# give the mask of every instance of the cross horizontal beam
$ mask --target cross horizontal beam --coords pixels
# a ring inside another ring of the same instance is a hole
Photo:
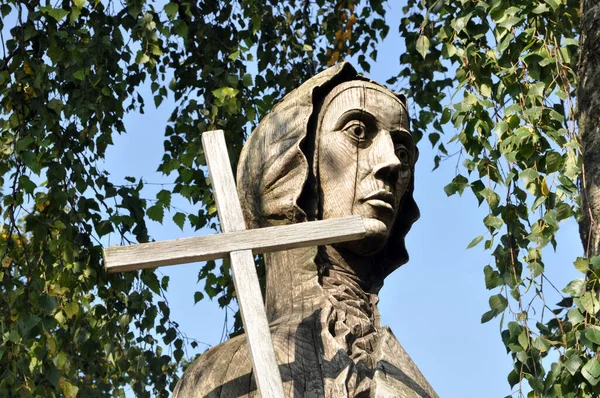
[[[231,252],[243,250],[251,250],[254,254],[278,251],[301,247],[325,245],[364,238],[366,232],[360,215],[340,218],[315,221],[294,224],[231,232],[172,240],[124,246],[109,247],[104,250],[104,263],[106,271],[111,273],[211,260],[227,257]]]

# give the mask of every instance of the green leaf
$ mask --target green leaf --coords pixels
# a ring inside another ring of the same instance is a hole
[[[21,175],[19,179],[19,184],[24,191],[29,194],[33,194],[34,191],[37,186],[34,182],[30,180],[28,176],[24,175]]]
[[[48,315],[52,313],[57,306],[57,301],[55,297],[46,295],[43,295],[39,297],[38,302],[41,309]]]
[[[490,310],[483,314],[481,318],[481,323],[483,324],[488,322],[499,314],[492,310]]]
[[[228,58],[233,61],[236,61],[238,58],[240,54],[240,51],[238,50],[229,55]]]
[[[457,175],[452,182],[444,187],[444,190],[447,196],[451,196],[458,192],[460,196],[469,185],[468,179],[461,175]]]
[[[526,329],[524,329],[522,333],[518,336],[518,341],[521,346],[525,350],[527,350],[529,346],[529,336]]]
[[[500,196],[490,188],[485,188],[479,192],[485,199],[491,209],[493,209],[497,208],[500,201]]]
[[[550,342],[546,339],[542,337],[535,338],[533,346],[533,347],[537,349],[541,352],[546,352],[552,348],[552,346]]]
[[[450,121],[452,113],[451,109],[447,107],[445,107],[442,113],[442,116],[440,120],[440,124],[445,124]]]
[[[73,0],[74,5],[78,8],[83,8],[83,7],[87,1],[88,0]]]
[[[313,47],[308,44],[304,44],[303,47],[303,51],[307,52],[311,52],[313,51]]]
[[[217,98],[223,100],[228,98],[235,97],[239,92],[239,90],[231,87],[222,87],[220,88],[212,91],[213,95]]]
[[[600,274],[600,256],[593,256],[589,259],[590,267],[592,270],[596,275]]]
[[[563,292],[573,297],[580,297],[584,294],[586,282],[583,278],[578,278],[568,283],[570,284],[568,284],[563,290]]]
[[[459,33],[467,26],[467,24],[471,18],[472,14],[468,14],[468,15],[454,19],[452,20],[451,25],[456,32]]]
[[[154,272],[155,271],[147,270],[143,270],[141,274],[141,278],[143,283],[152,290],[155,294],[160,294],[160,286],[158,278]]]
[[[198,291],[197,290],[194,294],[194,304],[195,304],[200,301],[204,298],[204,294],[202,292]]]
[[[110,221],[106,220],[102,221],[96,225],[96,231],[99,237],[101,237],[115,231],[114,230],[113,225]]]
[[[245,74],[243,78],[243,83],[245,87],[251,87],[253,83],[252,76],[249,74]]]
[[[28,335],[31,330],[32,329],[40,323],[40,319],[38,316],[31,314],[26,314],[19,317],[18,324],[20,332],[24,335]]]
[[[139,50],[136,55],[136,57],[135,62],[138,64],[143,64],[147,63],[150,59],[148,55],[142,51],[140,50]]]
[[[543,273],[544,269],[543,265],[539,263],[534,261],[534,262],[529,263],[528,267],[532,272],[534,278],[536,278]]]
[[[171,203],[171,191],[163,189],[163,190],[159,191],[156,196],[158,200],[158,204],[162,205],[162,206],[167,208],[170,207]]]
[[[585,332],[585,336],[591,341],[596,344],[600,345],[600,327],[596,326],[590,326]]]
[[[467,247],[467,249],[473,248],[475,246],[483,240],[485,238],[482,236],[478,236],[470,242],[470,243]]]
[[[574,308],[567,313],[567,317],[570,322],[574,325],[575,325],[581,322],[585,319],[583,315],[581,313],[579,309],[575,308]]]
[[[496,310],[499,313],[503,312],[507,307],[508,306],[508,302],[504,296],[500,294],[490,296],[489,303],[492,310]]]
[[[416,43],[416,48],[423,58],[425,58],[429,50],[430,44],[430,40],[424,35],[420,35]]]
[[[570,38],[565,38],[564,41],[564,45],[566,46],[570,46],[579,47],[580,43],[579,40]]]
[[[124,314],[119,317],[119,322],[121,326],[126,326],[130,324],[131,320],[131,318],[129,314]]]
[[[540,106],[533,106],[528,108],[524,111],[524,115],[528,116],[530,121],[533,122],[537,122],[540,118],[542,114],[544,108]]]
[[[503,220],[491,214],[490,214],[484,218],[484,225],[497,230],[501,229],[504,224]]]
[[[493,289],[501,285],[502,285],[502,279],[499,273],[493,269],[490,265],[486,265],[484,268],[484,272],[486,288],[489,290]]]
[[[64,392],[66,397],[69,398],[76,398],[78,394],[79,389],[77,386],[73,385],[67,381],[65,381],[64,384]]]
[[[172,327],[167,330],[167,331],[164,338],[163,339],[164,344],[167,345],[171,344],[176,338],[177,336],[177,331],[173,328]]]
[[[62,311],[58,311],[54,316],[55,320],[62,326],[65,325],[67,319]]]
[[[586,258],[578,257],[574,263],[575,268],[579,271],[585,274],[589,271],[589,262]]]
[[[169,83],[169,89],[173,91],[177,91],[177,87],[178,87],[176,78],[174,76]]]
[[[68,318],[72,318],[76,316],[77,315],[79,311],[79,307],[78,303],[74,302],[69,302],[63,308]]]
[[[147,209],[146,213],[150,219],[157,222],[162,223],[164,216],[164,209],[161,205],[157,204],[156,204]]]
[[[583,363],[582,359],[577,355],[571,355],[564,363],[565,366],[569,373],[573,376],[575,375]]]
[[[558,0],[545,0],[546,3],[551,7],[553,11],[556,11],[558,9],[559,5],[560,4],[556,1]]]
[[[174,349],[173,355],[176,361],[179,362],[183,358],[184,352],[184,351],[180,349],[176,349],[175,351]]]
[[[504,296],[500,294],[490,296],[489,303],[491,310],[482,315],[481,323],[485,323],[504,312],[508,305],[508,302]]]
[[[509,30],[511,29],[520,22],[521,22],[523,18],[522,17],[514,16],[510,16],[508,17],[503,19],[502,22],[499,22],[498,25],[499,26]]]
[[[582,367],[581,372],[582,376],[593,386],[596,386],[600,380],[600,362],[596,358],[592,358]]]
[[[164,6],[164,10],[167,16],[170,20],[173,20],[175,17],[178,11],[178,7],[177,3],[171,2]]]
[[[166,275],[162,277],[161,282],[161,288],[166,291],[168,288],[168,286],[170,278],[168,275]]]
[[[185,224],[186,216],[185,214],[181,212],[178,212],[173,216],[173,220],[178,227],[183,231],[184,225]]]
[[[524,181],[526,185],[530,183],[532,181],[538,178],[539,176],[538,172],[534,169],[533,168],[529,168],[519,173],[520,178]]]
[[[563,162],[562,156],[558,153],[556,152],[550,152],[545,156],[546,172],[549,174],[558,171]]]
[[[528,94],[529,96],[538,97],[543,97],[544,93],[545,85],[542,81],[537,83],[533,84],[529,87]]]
[[[593,292],[587,291],[589,292],[584,293],[579,300],[585,311],[586,311],[591,314],[596,314],[599,310],[600,312],[600,303]]]
[[[73,75],[76,79],[81,81],[85,79],[85,70],[83,69],[78,69]]]
[[[58,390],[60,386],[59,382],[61,374],[59,370],[54,366],[52,366],[44,370],[44,375],[52,384],[54,388],[54,389]]]
[[[0,11],[2,18],[5,18],[11,11],[11,9],[10,5],[6,4],[2,4],[0,7]],[[1,85],[1,81],[0,79],[0,83]]]
[[[10,78],[10,75],[8,71],[0,71],[0,86],[4,85]]]
[[[442,55],[446,58],[448,59],[454,56],[457,52],[457,50],[455,46],[451,43],[444,43],[443,47],[442,48]]]
[[[59,22],[69,14],[69,11],[67,11],[63,9],[57,8],[53,8],[49,6],[42,6],[44,7],[40,7],[40,11],[44,14],[48,15],[54,19],[58,22]]]
[[[513,387],[521,382],[521,378],[519,372],[513,369],[508,375],[507,378],[507,380],[512,390]]]
[[[482,95],[483,96],[488,98],[491,97],[492,93],[492,90],[490,86],[484,83],[480,85],[480,91]]]

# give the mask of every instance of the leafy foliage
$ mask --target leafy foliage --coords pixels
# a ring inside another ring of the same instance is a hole
[[[199,132],[220,127],[227,132],[234,164],[248,130],[287,92],[323,68],[352,55],[368,73],[370,60],[377,60],[377,43],[389,33],[383,0],[230,2],[178,0],[160,3],[147,0],[129,0],[125,2],[75,0],[51,2],[3,0],[0,4],[0,29],[10,25],[10,37],[1,37],[0,82],[0,175],[2,224],[0,274],[0,392],[48,396],[88,396],[121,395],[131,385],[138,396],[168,395],[184,356],[184,343],[163,296],[169,282],[150,271],[109,276],[102,270],[101,245],[109,236],[124,243],[149,241],[146,219],[163,222],[167,213],[179,227],[216,227],[215,207],[206,178]],[[487,234],[473,238],[469,248],[482,244],[492,253],[493,263],[484,267],[485,286],[493,291],[483,323],[501,315],[502,338],[515,363],[507,379],[513,387],[526,380],[532,389],[529,396],[592,396],[600,391],[600,364],[595,354],[600,346],[597,287],[600,276],[600,258],[578,258],[574,265],[583,275],[565,286],[563,300],[553,309],[546,302],[543,289],[548,287],[542,253],[545,246],[555,246],[560,221],[581,215],[577,182],[581,174],[581,144],[575,117],[576,66],[578,47],[579,3],[574,0],[537,0],[532,2],[408,0],[399,29],[408,49],[400,59],[399,74],[388,82],[407,92],[415,105],[412,129],[417,140],[425,135],[438,152],[435,163],[457,156],[463,163],[444,191],[449,195],[471,192],[490,212],[482,221]],[[165,153],[158,170],[175,178],[174,188],[161,190],[151,202],[143,198],[144,181],[129,177],[127,184],[115,181],[99,166],[115,133],[125,133],[124,114],[145,109],[145,100],[138,92],[141,84],[150,84],[155,107],[171,95],[177,101],[165,131]],[[227,307],[234,297],[228,263],[207,262],[197,275],[205,290],[193,293],[195,302],[208,297]],[[198,207],[195,214],[171,213],[173,195],[179,195]],[[555,350],[559,359],[549,367],[544,359]],[[450,146],[459,147],[459,154],[449,155]],[[443,137],[448,128],[458,134]]]
[[[575,91],[577,80],[579,2],[568,0],[547,0],[506,4],[501,0],[446,2],[409,0],[400,27],[408,49],[400,60],[404,69],[388,83],[400,82],[419,107],[412,127],[419,137],[427,133],[431,145],[439,151],[434,164],[456,156],[462,161],[456,177],[445,189],[448,195],[470,191],[490,212],[482,221],[488,233],[472,240],[470,248],[484,241],[484,248],[491,251],[495,263],[484,267],[485,287],[496,292],[489,298],[490,310],[482,315],[482,323],[501,315],[502,339],[514,361],[514,368],[507,377],[511,386],[518,386],[519,395],[524,394],[520,382],[527,380],[531,397],[569,397],[594,396],[599,393],[598,331],[597,266],[598,258],[576,260],[575,265],[584,275],[563,289],[563,300],[553,309],[546,302],[543,290],[554,287],[546,277],[542,251],[548,245],[557,248],[556,233],[562,220],[579,217],[580,201],[577,182],[581,174],[581,143],[576,121]],[[448,141],[460,149],[452,156],[441,138],[450,123],[459,132]],[[552,351],[559,352],[559,359],[549,367],[543,359]],[[512,319],[505,325],[505,312]]]
[[[247,131],[284,94],[321,69],[347,55],[359,54],[362,67],[368,70],[367,56],[376,57],[376,42],[387,34],[382,1],[342,2],[268,1],[231,2],[175,0],[166,3],[140,0],[122,2],[77,0],[49,2],[7,0],[0,2],[0,30],[9,27],[10,36],[3,37],[0,64],[0,173],[2,226],[0,238],[0,395],[45,396],[122,396],[130,385],[138,396],[166,396],[173,389],[184,354],[184,339],[171,319],[163,292],[168,288],[168,278],[159,279],[153,271],[108,275],[103,271],[102,248],[108,237],[124,243],[149,241],[146,219],[162,222],[171,209],[172,195],[179,195],[198,205],[196,214],[174,213],[173,222],[182,228],[187,221],[195,228],[216,227],[214,202],[207,184],[199,132],[216,128],[224,128],[235,161]],[[151,202],[143,197],[144,182],[132,177],[125,183],[113,181],[100,166],[114,134],[126,133],[122,118],[130,111],[144,112],[146,99],[139,94],[141,84],[150,84],[155,107],[171,94],[177,102],[165,131],[165,153],[158,170],[176,178],[173,190],[161,190]],[[217,297],[222,306],[228,305],[234,297],[227,261],[217,269],[214,262],[207,262],[197,277],[205,282],[204,292],[195,292],[194,300]],[[253,77],[248,68],[256,64],[259,73]]]

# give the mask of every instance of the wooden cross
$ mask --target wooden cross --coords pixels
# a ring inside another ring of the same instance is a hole
[[[242,211],[235,185],[223,132],[218,130],[203,133],[202,142],[208,166],[222,231],[220,234],[110,248],[104,249],[104,264],[107,272],[119,272],[216,259],[229,256],[236,292],[253,364],[253,368],[259,392],[262,398],[284,398],[283,387],[276,359],[254,262],[254,254],[311,246],[316,246],[354,240],[364,237],[366,232],[360,216],[355,216],[256,229],[246,230]]]

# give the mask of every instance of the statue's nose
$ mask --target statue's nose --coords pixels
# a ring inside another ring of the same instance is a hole
[[[387,180],[391,182],[397,179],[401,164],[401,163],[395,152],[394,143],[390,133],[385,130],[380,130],[375,138],[372,146],[371,147],[370,158],[374,173],[376,177]]]

